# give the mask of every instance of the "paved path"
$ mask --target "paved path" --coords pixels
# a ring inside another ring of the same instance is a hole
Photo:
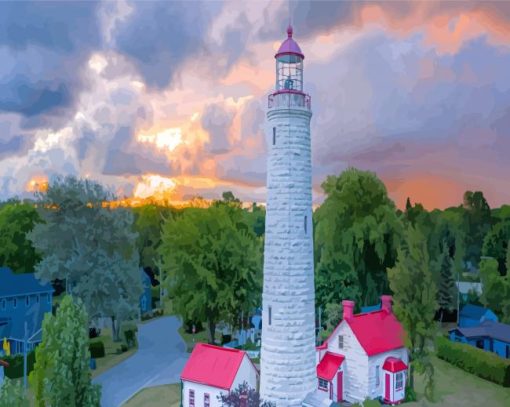
[[[186,351],[186,347],[184,342],[177,331],[181,324],[177,318],[173,316],[159,318],[140,325],[138,333],[139,349],[134,355],[95,378],[92,382],[102,384],[102,392],[101,407],[117,407],[121,405],[143,388],[166,384],[178,383],[180,379],[180,373],[189,355]]]

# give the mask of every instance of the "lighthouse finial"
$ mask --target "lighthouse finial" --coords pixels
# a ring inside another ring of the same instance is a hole
[[[293,29],[291,24],[290,23],[287,29],[287,33],[289,38],[291,38],[293,34]]]

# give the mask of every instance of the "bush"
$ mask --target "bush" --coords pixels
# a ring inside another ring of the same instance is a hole
[[[2,357],[2,359],[9,363],[9,367],[4,368],[5,376],[12,379],[23,377],[24,359],[22,354],[20,355]],[[35,351],[32,351],[27,354],[27,375],[32,371],[34,366],[35,360]]]
[[[468,372],[476,375],[480,377],[506,387],[510,387],[510,361],[503,359],[492,353],[487,352],[466,344],[452,342],[444,337],[438,337],[436,341],[437,356],[442,359]]]
[[[89,350],[92,358],[101,358],[105,356],[105,350],[104,343],[100,340],[95,340],[90,342],[89,346]]]
[[[405,402],[413,402],[417,400],[417,397],[415,391],[411,387],[407,386],[406,385],[405,396]]]
[[[128,350],[128,346],[126,344],[122,344],[121,346],[121,350],[122,352],[126,352]]]
[[[89,338],[92,339],[100,336],[101,332],[101,329],[93,327],[89,328]]]
[[[0,384],[0,407],[27,407],[30,405],[29,401],[26,396],[23,388],[21,383],[16,383],[7,378],[1,386]]]

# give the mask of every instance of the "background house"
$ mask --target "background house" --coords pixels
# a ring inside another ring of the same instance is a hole
[[[486,320],[477,326],[467,327],[458,327],[450,330],[449,334],[452,341],[465,343],[487,351],[493,352],[503,358],[510,358],[510,325],[504,324],[490,320]]]
[[[458,281],[456,284],[459,294],[462,300],[465,301],[469,298],[468,297],[469,292],[473,292],[477,294],[478,296],[482,295],[483,287],[482,283],[478,282],[474,282]]]
[[[195,347],[181,374],[182,390],[181,398],[183,407],[221,407],[217,397],[232,391],[245,381],[252,388],[257,389],[259,373],[246,352],[240,350],[199,343]]]
[[[483,321],[491,321],[498,322],[498,318],[493,311],[487,308],[482,307],[477,305],[467,304],[461,309],[459,319],[459,327],[472,327],[480,325]]]
[[[141,315],[151,312],[153,308],[152,305],[152,287],[156,287],[160,284],[155,275],[153,271],[150,267],[140,268],[140,273],[143,289],[143,291],[140,297],[140,307]]]
[[[18,354],[23,352],[23,346],[25,334],[25,323],[27,327],[27,333],[29,341],[28,346],[28,351],[34,348],[36,344],[41,341],[41,332],[42,322],[45,313],[52,311],[52,299],[53,289],[50,284],[43,284],[37,280],[33,273],[21,274],[15,274],[8,268],[0,268],[0,280],[2,283],[0,286],[0,340],[7,338],[10,344],[11,355]]]

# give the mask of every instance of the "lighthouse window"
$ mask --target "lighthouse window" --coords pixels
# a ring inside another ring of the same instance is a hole
[[[272,309],[270,305],[268,308],[268,324],[271,325],[272,321]]]
[[[306,235],[307,233],[307,216],[304,216],[304,231]]]
[[[273,133],[272,144],[275,145],[276,143],[276,127],[273,127]]]

